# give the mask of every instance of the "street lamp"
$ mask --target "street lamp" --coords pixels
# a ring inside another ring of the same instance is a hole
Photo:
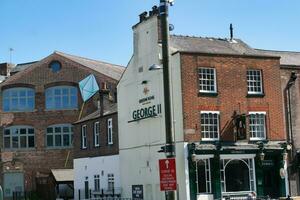
[[[160,65],[154,64],[150,66],[148,70],[151,71],[153,71],[163,69]]]

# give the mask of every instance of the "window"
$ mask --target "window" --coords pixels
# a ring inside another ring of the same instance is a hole
[[[99,141],[100,137],[99,138],[100,134],[100,127],[99,122],[95,122],[94,125],[94,145],[95,147],[99,147],[100,145]]]
[[[113,137],[112,122],[112,118],[111,118],[107,120],[107,126],[108,140],[108,144],[113,144]]]
[[[216,70],[213,68],[200,68],[198,69],[199,81],[199,88],[201,93],[215,93],[217,92],[216,79]]]
[[[253,140],[258,140],[265,139],[266,137],[265,119],[266,112],[249,112],[249,123],[250,139]]]
[[[248,94],[263,94],[262,81],[262,79],[261,70],[247,70],[247,80],[248,90]]]
[[[211,193],[211,181],[210,164],[210,160],[208,159],[202,159],[196,161],[197,168],[196,168],[197,186],[197,193]]]
[[[202,140],[218,140],[219,138],[219,112],[217,111],[201,111],[201,132]]]
[[[94,190],[96,191],[100,191],[100,175],[94,175]]]
[[[78,105],[77,100],[77,88],[73,86],[56,86],[54,87],[53,87],[46,89],[46,109],[53,110],[72,109],[76,109]]]
[[[108,191],[112,191],[114,188],[114,174],[110,174],[106,175],[108,176]]]
[[[13,111],[32,111],[34,110],[35,102],[35,94],[34,89],[28,88],[23,88],[19,87],[21,88],[13,88],[4,90],[3,93],[2,102],[3,106],[2,110],[6,112]]]
[[[60,124],[56,125],[53,125],[48,127],[46,131],[47,132],[46,134],[47,140],[46,138],[47,147],[54,148],[61,147],[65,148],[72,147],[73,135],[73,126],[69,124]]]
[[[87,147],[87,126],[85,125],[83,125],[81,131],[81,147],[82,149],[86,149]]]
[[[35,146],[35,139],[34,128],[29,126],[10,126],[12,127],[5,128],[4,131],[4,148],[6,149],[10,149],[29,148],[34,148]]]
[[[50,66],[50,67],[52,71],[52,72],[56,72],[60,71],[61,67],[61,63],[58,61],[52,61],[49,66]]]
[[[255,182],[255,178],[254,159],[252,158],[246,158],[232,159],[232,155],[231,158],[225,159],[221,159],[221,164],[220,168],[221,174],[221,186],[222,192],[245,192],[249,193],[251,191],[255,191],[256,189]]]

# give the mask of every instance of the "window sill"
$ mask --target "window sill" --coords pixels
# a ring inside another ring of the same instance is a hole
[[[218,95],[218,93],[216,92],[207,92],[209,93],[203,92],[199,92],[198,95],[198,97],[217,97]]]
[[[70,146],[66,147],[45,147],[45,149],[50,150],[58,150],[71,149],[73,148],[73,146]]]
[[[45,109],[45,111],[75,111],[73,110],[77,111],[80,109],[77,108],[68,108],[64,109]]]
[[[17,110],[5,111],[1,110],[5,113],[16,113],[29,112],[34,112],[37,110]]]
[[[250,94],[248,93],[246,97],[249,98],[262,98],[266,95],[264,93],[258,94]]]
[[[13,152],[20,151],[18,152],[22,151],[26,151],[24,152],[29,151],[33,151],[37,149],[35,147],[31,147],[29,148],[3,148],[3,151],[6,152]]]

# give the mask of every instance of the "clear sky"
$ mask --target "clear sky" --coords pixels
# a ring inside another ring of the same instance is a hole
[[[49,55],[55,50],[90,58],[106,61],[117,64],[126,65],[132,54],[132,25],[138,22],[138,15],[145,10],[150,10],[153,5],[158,4],[160,0],[30,0],[0,0],[0,62],[6,62],[10,60],[9,47],[14,49],[12,59],[13,63],[19,63],[39,60]],[[233,22],[234,30],[234,37],[242,39],[251,46],[255,48],[281,50],[300,51],[300,0],[175,0],[175,5],[170,8],[170,21],[175,27],[173,34],[216,37],[229,37],[229,24]]]

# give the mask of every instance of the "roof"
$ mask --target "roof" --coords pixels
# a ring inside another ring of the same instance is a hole
[[[23,63],[17,64],[13,69],[12,67],[11,73],[15,73],[21,71],[22,71],[27,68],[28,68],[33,64],[39,61],[34,61],[32,62]]]
[[[51,173],[52,173],[57,183],[58,182],[73,182],[74,180],[74,170],[72,169],[51,169]]]
[[[77,56],[64,53],[63,52],[55,51],[54,53],[62,56],[71,60],[84,66],[94,70],[98,72],[108,76],[116,80],[119,80],[121,77],[125,69],[125,67],[119,65],[111,64],[106,62],[94,60]]]
[[[112,103],[106,102],[108,103],[105,103],[103,116],[109,115],[117,112],[117,103]],[[75,124],[90,120],[96,119],[100,117],[100,109],[97,109],[96,111],[86,116],[79,120],[74,123]]]
[[[262,54],[266,54],[270,55],[279,56],[281,57],[280,62],[281,65],[285,65],[300,66],[300,52],[287,51],[283,51],[269,50],[256,49],[256,51],[260,52]]]
[[[232,39],[232,40],[224,38],[224,39],[220,38],[202,37],[186,36],[174,35],[170,35],[170,43],[171,47],[178,51],[183,52],[208,53],[206,54],[221,54],[251,56],[273,57],[277,57],[279,56],[270,55],[263,53],[252,48],[245,43],[239,39]]]

